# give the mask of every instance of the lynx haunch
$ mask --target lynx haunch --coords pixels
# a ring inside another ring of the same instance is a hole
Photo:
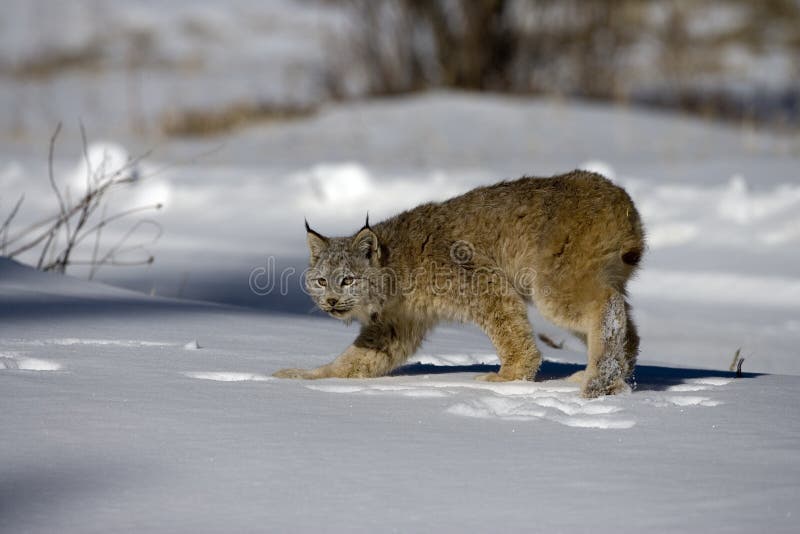
[[[626,299],[625,286],[639,263],[645,247],[642,225],[636,208],[625,191],[600,175],[581,170],[548,178],[527,177],[478,188],[444,202],[423,204],[370,227],[369,222],[352,237],[324,237],[306,225],[311,268],[306,277],[306,287],[319,308],[336,318],[361,322],[361,330],[355,341],[333,362],[314,369],[285,369],[275,373],[276,377],[313,379],[331,377],[358,378],[383,376],[401,364],[418,348],[426,334],[441,320],[473,321],[491,338],[501,363],[500,371],[476,377],[488,381],[533,380],[542,362],[527,314],[527,303],[533,303],[544,317],[578,335],[588,346],[588,365],[579,377],[585,398],[625,391],[634,369],[639,341]]]

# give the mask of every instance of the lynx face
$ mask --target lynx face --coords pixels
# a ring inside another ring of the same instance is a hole
[[[353,238],[326,238],[307,227],[307,238],[310,251],[310,267],[305,280],[307,291],[319,308],[333,317],[347,321],[357,318],[367,317],[378,309],[380,300],[373,289],[374,268],[377,264],[378,246],[377,237],[368,226],[363,229]]]

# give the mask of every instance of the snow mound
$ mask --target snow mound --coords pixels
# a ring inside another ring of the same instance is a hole
[[[44,359],[23,357],[17,355],[6,353],[0,353],[0,370],[14,370],[37,371],[57,371],[62,369],[62,365],[58,363]]]
[[[260,381],[265,381],[274,380],[274,378],[263,374],[239,372],[185,372],[184,375],[191,378],[206,380],[226,382]]]
[[[622,184],[629,189],[644,220],[648,238],[648,246],[653,249],[678,246],[698,242],[711,247],[731,247],[740,248],[751,254],[756,247],[771,248],[800,240],[800,186],[793,184],[781,184],[755,189],[750,186],[743,174],[734,174],[728,181],[717,185],[706,185],[648,182],[633,178],[622,179]]]

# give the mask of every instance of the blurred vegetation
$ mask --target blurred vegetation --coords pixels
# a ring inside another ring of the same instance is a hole
[[[252,123],[275,121],[285,121],[304,118],[311,115],[316,111],[315,107],[303,105],[282,105],[266,102],[253,103],[249,102],[237,102],[227,106],[211,109],[205,109],[201,108],[168,112],[161,118],[161,130],[165,135],[176,136],[197,137],[210,136],[229,132]]]
[[[735,120],[749,127],[755,123],[800,130],[800,0],[299,0],[277,6],[250,0],[209,6],[180,3],[141,7],[131,0],[66,2],[14,0],[32,25],[22,45],[0,54],[0,84],[8,96],[2,117],[7,134],[20,139],[35,123],[50,125],[68,112],[89,118],[94,130],[125,123],[137,135],[156,130],[168,136],[205,136],[222,134],[259,121],[293,120],[315,112],[325,101],[400,94],[438,88],[582,98],[686,111],[710,118]]]
[[[800,2],[793,0],[669,0],[648,2],[637,0],[327,0],[351,10],[352,28],[338,39],[325,78],[328,91],[338,99],[362,94],[387,95],[438,87],[522,93],[544,93],[649,104],[738,119],[800,121]],[[747,60],[772,55],[790,58],[794,71],[787,74],[795,82],[782,86],[764,87],[752,81],[747,70],[756,68]]]

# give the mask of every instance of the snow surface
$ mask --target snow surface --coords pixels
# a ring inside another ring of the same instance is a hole
[[[641,273],[629,288],[642,334],[645,360],[726,370],[738,348],[746,356],[745,371],[800,374],[800,138],[726,127],[688,118],[584,103],[435,91],[418,96],[335,105],[308,119],[241,130],[227,137],[194,142],[166,142],[138,168],[141,179],[113,195],[110,212],[162,201],[165,209],[145,215],[163,225],[163,237],[153,245],[153,227],[144,228],[131,241],[145,246],[130,253],[129,259],[143,259],[151,252],[157,261],[148,268],[102,268],[97,279],[149,293],[239,304],[306,316],[313,305],[303,292],[300,274],[307,262],[303,217],[324,234],[347,234],[359,229],[368,210],[373,222],[428,200],[441,200],[476,186],[526,174],[547,175],[579,167],[601,171],[629,190],[644,218],[649,246]],[[44,140],[33,151],[0,146],[0,213],[5,214],[20,194],[27,193],[16,226],[21,227],[59,209],[46,180]],[[66,125],[63,145],[57,146],[57,176],[81,182],[81,149],[69,143],[76,130]],[[250,290],[249,276],[270,271],[287,273],[285,283],[264,294]],[[567,333],[552,328],[533,313],[534,328],[572,343]],[[103,230],[109,245],[130,228],[126,223]],[[77,259],[89,258],[91,250],[82,250]],[[116,146],[101,138],[97,146]],[[20,259],[35,263],[35,253]],[[86,275],[78,266],[71,272]]]
[[[157,262],[147,269],[101,269],[97,277],[144,293],[35,271],[0,258],[0,532],[56,532],[427,531],[513,531],[794,532],[800,509],[800,417],[796,408],[800,379],[800,145],[797,138],[722,127],[678,117],[580,103],[441,92],[411,97],[331,106],[310,119],[243,130],[221,139],[166,143],[136,168],[141,178],[113,197],[117,209],[164,200],[166,208],[155,216],[166,232],[155,246],[142,236]],[[278,368],[325,364],[352,341],[356,328],[308,313],[312,302],[298,289],[306,255],[302,217],[324,233],[343,234],[359,228],[368,209],[373,221],[428,200],[438,200],[499,179],[561,172],[578,167],[601,170],[632,193],[650,236],[644,267],[629,289],[643,344],[635,391],[611,398],[584,400],[568,377],[586,362],[581,343],[530,311],[534,329],[563,344],[560,350],[539,343],[547,360],[537,383],[475,383],[473,376],[497,369],[494,350],[484,335],[469,326],[442,325],[397,375],[374,380],[281,381],[269,376]],[[17,141],[0,147],[0,216],[26,191],[18,223],[24,226],[58,209],[45,176],[46,133],[33,145]],[[56,154],[57,177],[78,187],[84,174],[74,129],[68,124]],[[290,278],[267,294],[251,288],[252,276],[287,268]],[[119,153],[139,154],[125,139],[90,139]],[[726,372],[738,348],[745,359],[742,379]],[[146,293],[222,302],[217,304],[150,296]],[[124,225],[105,234],[113,238],[128,229]]]
[[[796,408],[800,377],[754,374],[734,379],[733,373],[642,363],[634,393],[592,400],[581,399],[577,385],[565,380],[585,358],[577,350],[543,348],[546,360],[539,381],[498,384],[473,381],[474,375],[498,365],[490,344],[478,331],[444,325],[413,360],[391,377],[372,380],[288,381],[268,376],[281,366],[323,364],[351,341],[354,330],[321,318],[259,313],[241,308],[158,298],[34,270],[3,259],[0,263],[0,532],[82,532],[405,531],[478,531],[641,532],[795,532],[800,494],[800,417]]]

